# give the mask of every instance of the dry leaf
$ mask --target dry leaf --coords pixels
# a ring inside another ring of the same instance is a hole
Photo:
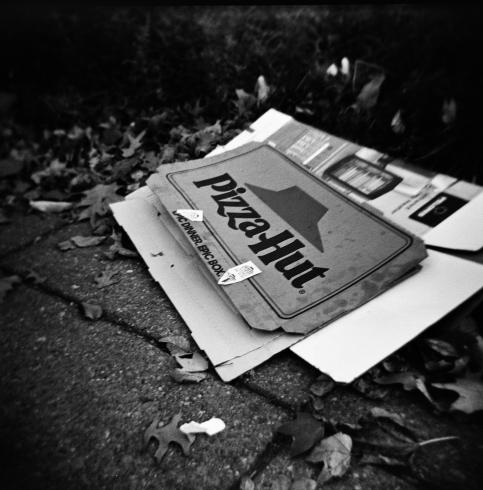
[[[106,270],[98,274],[95,278],[95,282],[97,283],[97,287],[100,288],[106,287],[116,283],[121,279],[113,279],[118,273],[119,275],[119,271],[110,271]]]
[[[106,238],[106,236],[75,236],[70,238],[70,241],[76,246],[80,248],[83,248],[96,246],[102,243]]]
[[[170,442],[174,442],[181,446],[184,454],[188,456],[190,447],[192,443],[185,434],[183,434],[177,427],[182,415],[179,413],[174,415],[169,424],[161,428],[158,428],[159,420],[158,418],[155,419],[145,432],[144,439],[145,446],[147,446],[152,438],[158,442],[158,447],[154,455],[158,464],[166,454]]]
[[[29,201],[30,206],[34,209],[46,213],[58,213],[72,208],[73,204],[69,202],[47,201]]]
[[[284,424],[277,429],[277,432],[285,435],[292,436],[293,440],[290,449],[290,455],[293,457],[307,451],[324,436],[324,429],[321,423],[317,419],[313,418],[311,414],[303,412],[299,412],[296,419],[290,422]]]
[[[97,320],[101,318],[103,313],[102,307],[99,305],[95,303],[89,302],[82,302],[81,305],[83,309],[84,316],[89,319],[93,320]]]
[[[407,372],[397,373],[391,374],[377,378],[374,381],[379,384],[385,385],[396,384],[401,384],[406,391],[417,390],[421,392],[428,400],[434,404],[434,401],[429,393],[426,388],[425,383],[425,377],[416,372]]]
[[[469,414],[474,412],[483,410],[483,381],[477,376],[457,379],[454,383],[433,383],[432,385],[438,388],[454,391],[460,396],[450,405],[450,411],[460,411]]]
[[[369,110],[373,108],[377,103],[379,97],[380,89],[385,79],[385,74],[382,73],[377,75],[364,85],[362,89],[357,98],[356,107],[365,110]]]
[[[175,381],[179,383],[198,383],[202,381],[206,378],[206,374],[204,373],[189,372],[179,368],[174,368],[170,373],[171,378]]]
[[[1,304],[4,300],[8,292],[13,289],[13,287],[21,282],[21,278],[20,277],[16,275],[11,275],[13,276],[9,276],[0,278],[0,302]]]
[[[77,206],[86,208],[79,215],[79,220],[90,219],[91,225],[94,225],[97,216],[105,216],[110,211],[109,204],[122,200],[121,196],[116,193],[119,188],[116,184],[111,184],[107,185],[99,184],[89,190],[84,192],[85,196]]]
[[[123,158],[128,158],[133,156],[137,149],[141,147],[142,143],[141,142],[146,132],[144,129],[138,136],[134,137],[128,133],[127,137],[129,141],[129,147],[122,150],[122,154]]]
[[[394,116],[391,121],[391,127],[394,133],[397,134],[402,134],[404,133],[406,128],[404,123],[402,119],[401,112],[399,109]]]
[[[200,372],[208,370],[209,365],[205,358],[200,354],[200,353],[196,352],[192,354],[178,354],[174,356],[177,362],[181,365],[183,370],[189,372]],[[192,357],[185,357],[190,356]]]
[[[322,374],[311,384],[310,389],[311,392],[318,397],[322,397],[329,393],[335,387],[335,383],[329,375]]]
[[[405,428],[405,423],[401,415],[391,412],[383,408],[379,407],[373,407],[370,411],[370,416],[376,419],[382,418],[387,419],[392,421],[396,424],[400,426]]]
[[[448,342],[444,341],[440,339],[433,339],[429,338],[424,340],[424,342],[430,349],[444,357],[455,358],[459,357],[459,354],[453,345]]]
[[[324,466],[318,477],[317,481],[322,484],[335,477],[339,477],[344,475],[350,466],[352,443],[352,438],[348,435],[340,432],[323,440],[314,448],[306,459],[308,462],[315,463],[323,462]]]
[[[158,342],[165,343],[171,355],[182,354],[188,354],[191,348],[190,343],[188,339],[180,335],[176,335],[172,336],[168,336],[160,338]]]
[[[136,251],[125,248],[122,244],[122,235],[117,233],[113,230],[111,237],[114,242],[110,247],[108,251],[103,254],[109,259],[112,260],[117,256],[132,258],[139,256]]]
[[[397,458],[385,456],[380,454],[372,454],[368,455],[363,455],[359,462],[361,464],[365,464],[385,466],[398,467],[403,467],[407,466],[407,461],[403,460]]]
[[[74,249],[76,248],[74,244],[72,243],[70,239],[58,243],[57,246],[61,251],[65,251]]]

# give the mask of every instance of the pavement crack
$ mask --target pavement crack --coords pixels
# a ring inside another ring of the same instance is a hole
[[[25,286],[55,297],[60,299],[69,304],[75,304],[81,310],[82,304],[89,301],[86,297],[83,299],[71,294],[67,293],[59,288],[45,283],[34,283],[27,281],[27,273],[16,270],[4,264],[0,264],[0,269],[7,274],[20,276],[23,280]],[[103,306],[103,314],[100,320],[113,324],[124,331],[142,339],[165,353],[169,354],[169,351],[166,347],[165,343],[161,342],[153,336],[146,332],[140,330],[133,325],[121,318],[114,312],[107,310]]]
[[[255,383],[242,378],[234,381],[233,385],[247,390],[251,392],[259,395],[266,399],[269,403],[280,408],[291,415],[295,415],[298,410],[297,406],[286,401],[282,399],[270,391],[260,386]]]

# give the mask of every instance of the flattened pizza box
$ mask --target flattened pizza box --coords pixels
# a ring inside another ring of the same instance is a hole
[[[421,271],[402,281],[380,295],[307,337],[278,331],[270,332],[249,328],[244,320],[213,284],[213,280],[200,265],[187,238],[167,213],[156,196],[145,186],[127,197],[125,201],[112,205],[116,219],[124,228],[138,249],[154,279],[158,281],[185,321],[199,347],[205,351],[222,379],[228,381],[253,368],[288,347],[303,359],[340,382],[349,382],[383,359],[459,306],[458,310],[477,299],[483,285],[483,266],[456,256],[478,257],[459,245],[465,252],[450,254],[429,249]],[[250,141],[264,141],[289,123],[307,128],[286,115],[271,109],[245,131],[223,148],[217,148],[212,154],[220,153]],[[471,225],[465,235],[470,241],[478,243],[477,217],[481,215],[481,208],[477,208],[473,216],[467,212],[452,213],[460,225],[470,219]],[[475,206],[481,189],[470,183],[456,182],[462,195]],[[375,150],[364,149],[366,157],[376,154]],[[436,179],[436,183],[440,185],[445,179]],[[406,177],[404,183],[415,184]],[[162,249],[163,255],[156,254]],[[413,178],[412,170],[408,175]]]
[[[237,282],[225,284],[222,277],[215,286],[225,294],[251,327],[271,331],[281,328],[286,332],[306,334],[366,302],[388,288],[415,268],[426,255],[425,247],[420,239],[349,199],[310,174],[276,149],[267,144],[249,143],[221,155],[185,163],[163,165],[148,180],[148,185],[177,224],[186,234],[200,260],[214,277],[219,277],[236,267],[249,262],[258,273]],[[179,209],[203,210],[204,221],[190,221],[178,213]]]

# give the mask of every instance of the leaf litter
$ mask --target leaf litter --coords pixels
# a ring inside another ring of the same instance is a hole
[[[282,425],[275,431],[281,434],[292,437],[292,442],[290,448],[290,456],[292,457],[297,456],[311,449],[324,435],[324,426],[309,413],[305,412],[298,412],[295,420],[293,420]]]

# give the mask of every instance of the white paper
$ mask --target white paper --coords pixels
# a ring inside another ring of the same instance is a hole
[[[216,418],[211,418],[210,420],[200,423],[193,421],[183,424],[179,427],[180,431],[186,434],[193,434],[204,433],[210,436],[214,435],[224,430],[226,426],[222,419]]]
[[[248,261],[244,263],[231,268],[227,270],[219,280],[217,283],[224,286],[240,282],[262,272],[252,261]]]
[[[483,285],[483,266],[454,256],[429,250],[429,257],[422,262],[422,270],[393,287],[387,291],[291,347],[292,351],[318,369],[339,382],[350,382],[408,342],[447,314],[468,298],[480,290]]]
[[[191,221],[199,222],[203,221],[203,210],[189,209],[177,209],[176,213],[182,216]]]

